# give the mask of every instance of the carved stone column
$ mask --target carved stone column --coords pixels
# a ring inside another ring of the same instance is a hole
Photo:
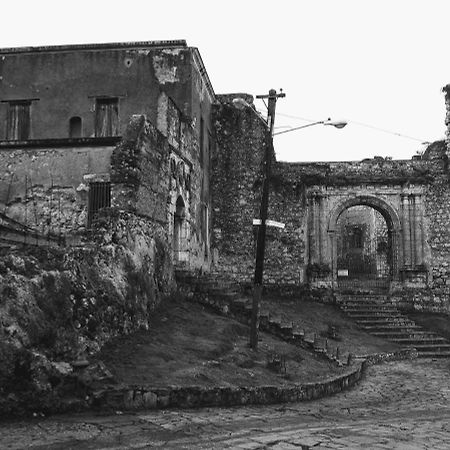
[[[403,265],[407,267],[411,267],[411,237],[410,218],[410,214],[409,201],[408,194],[401,194],[402,208],[401,207],[402,215],[402,223],[403,245]]]
[[[309,263],[313,263],[317,261],[317,249],[316,245],[315,224],[316,220],[315,201],[315,194],[311,193],[308,197],[309,214],[308,221],[308,245],[309,259]]]
[[[416,235],[416,265],[422,265],[424,262],[424,244],[423,221],[423,203],[421,195],[416,195],[415,200]]]

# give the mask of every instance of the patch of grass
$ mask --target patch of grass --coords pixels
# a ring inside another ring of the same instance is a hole
[[[171,300],[161,305],[151,320],[149,331],[141,331],[117,338],[105,345],[96,357],[104,362],[119,382],[134,384],[146,384],[156,386],[178,385],[231,386],[254,386],[266,384],[289,385],[296,383],[316,381],[340,373],[344,370],[306,350],[292,345],[264,333],[260,333],[260,340],[257,353],[249,348],[249,328],[233,320],[207,312],[200,305]],[[272,354],[283,355],[286,365],[286,373],[273,371],[267,367],[267,362]]]

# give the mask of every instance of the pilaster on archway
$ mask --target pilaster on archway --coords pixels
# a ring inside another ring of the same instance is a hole
[[[362,205],[371,207],[378,211],[383,216],[386,221],[391,240],[392,254],[392,277],[394,281],[399,280],[399,266],[403,261],[403,249],[402,240],[400,236],[402,228],[400,219],[398,213],[391,205],[381,198],[373,196],[366,195],[364,196],[355,196],[347,199],[338,204],[330,213],[328,223],[328,234],[330,242],[330,265],[334,282],[337,278],[337,223],[340,215],[347,209],[354,206]]]

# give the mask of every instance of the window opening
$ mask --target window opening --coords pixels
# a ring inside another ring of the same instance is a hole
[[[16,102],[9,102],[9,109],[7,119],[7,140],[28,140],[30,137],[30,111],[31,101],[20,101]]]
[[[92,223],[98,216],[99,211],[103,208],[110,207],[111,205],[111,186],[110,182],[92,182],[89,184],[88,207],[88,212],[87,225],[89,229],[92,225]]]
[[[118,98],[96,98],[95,123],[95,137],[101,137],[114,136],[118,135],[119,129],[119,115]]]
[[[79,116],[75,116],[70,119],[69,124],[69,137],[72,138],[80,138],[82,133],[82,120]]]

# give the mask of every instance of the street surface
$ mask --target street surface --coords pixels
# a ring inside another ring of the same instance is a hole
[[[117,411],[110,415],[88,414],[76,414],[12,422],[0,424],[0,449],[139,449],[143,448],[186,449],[358,449],[450,449],[450,359],[433,360],[421,359],[413,361],[392,362],[368,368],[366,376],[359,385],[349,391],[324,399],[312,402],[257,407],[207,408],[196,410],[173,410],[131,413]]]

